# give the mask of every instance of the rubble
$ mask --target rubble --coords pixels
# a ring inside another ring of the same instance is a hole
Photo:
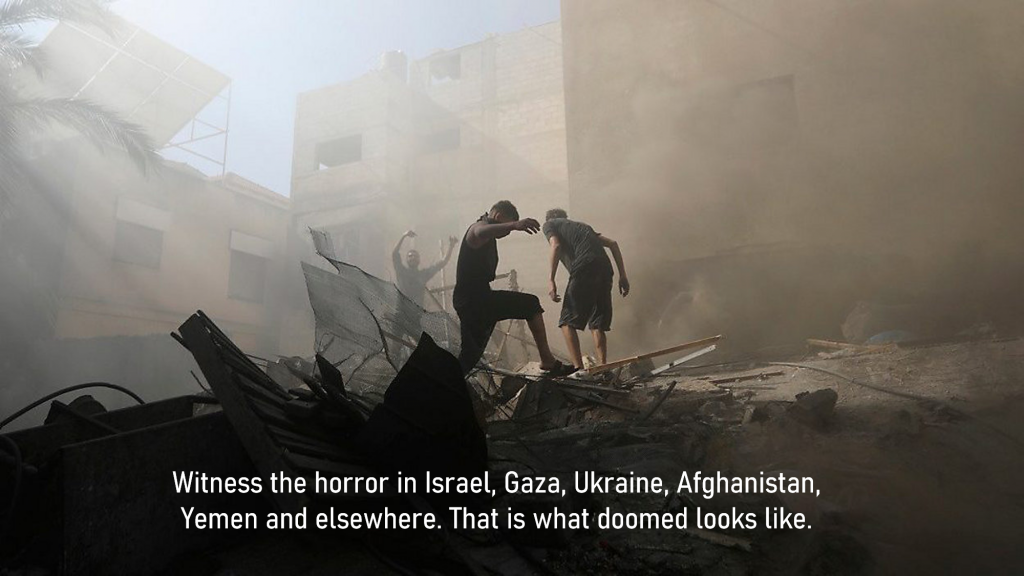
[[[832,420],[833,410],[838,399],[838,395],[832,388],[824,388],[811,392],[803,392],[796,395],[797,401],[788,408],[788,415],[794,419],[813,428],[820,429],[826,428]]]
[[[329,571],[355,564],[354,573],[388,570],[473,574],[865,573],[878,567],[912,569],[904,557],[940,570],[932,544],[898,536],[910,526],[953,548],[937,527],[909,522],[907,516],[929,518],[928,506],[952,485],[970,500],[953,508],[963,521],[1012,527],[1012,512],[990,514],[999,495],[1015,494],[1021,445],[1010,407],[1022,397],[1012,388],[1024,372],[1009,359],[1024,352],[1022,340],[894,345],[844,356],[694,365],[691,360],[716,350],[718,336],[597,367],[617,378],[549,378],[531,364],[517,371],[505,366],[484,366],[464,380],[442,323],[428,320],[413,348],[401,317],[385,318],[391,308],[378,280],[339,263],[339,274],[305,268],[318,325],[318,348],[310,359],[288,358],[258,367],[201,311],[181,325],[179,340],[195,358],[214,395],[106,412],[85,400],[53,405],[49,425],[9,435],[24,457],[23,473],[38,479],[18,506],[18,518],[38,518],[18,547],[28,546],[34,534],[50,534],[44,548],[30,550],[24,558],[38,558],[56,550],[68,573],[131,572],[156,558],[187,571],[235,568],[260,549],[276,550],[275,573]],[[462,507],[467,513],[602,510],[618,515],[629,511],[743,513],[772,508],[805,515],[815,530],[770,530],[763,526],[667,531],[557,527],[508,531],[502,525],[381,533],[250,534],[237,542],[182,533],[180,518],[166,509],[165,501],[230,510],[331,510],[332,516],[382,508],[417,514]],[[497,494],[406,494],[369,488],[348,495],[275,493],[245,500],[184,498],[166,480],[171,468],[266,478],[278,472],[307,479],[319,474],[351,478],[393,475],[488,478]],[[721,472],[728,477],[786,473],[813,477],[822,495],[721,494],[709,501],[689,494],[507,493],[499,480],[505,474],[568,478],[581,469],[605,480],[639,475],[674,484],[683,472]],[[975,539],[1011,553],[1017,540],[990,530]],[[174,538],[151,540],[125,531],[145,523]],[[990,492],[980,492],[968,476],[980,472],[997,479]],[[98,466],[100,451],[117,454],[118,469]],[[669,352],[686,354],[656,369],[650,359]],[[67,529],[57,540],[42,525],[60,520]],[[58,489],[76,490],[73,502],[51,497]],[[111,490],[82,492],[100,482]],[[103,522],[86,522],[101,509]],[[355,307],[345,313],[334,301]]]
[[[376,406],[353,440],[354,444],[378,469],[397,472],[420,478],[429,471],[436,476],[463,477],[480,477],[487,469],[487,447],[484,434],[477,424],[469,393],[456,358],[437,346],[429,336],[424,334],[415,350],[387,389],[382,402]]]

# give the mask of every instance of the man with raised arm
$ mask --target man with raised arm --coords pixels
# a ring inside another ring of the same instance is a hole
[[[577,331],[589,328],[593,336],[599,365],[607,363],[607,341],[606,332],[610,330],[612,317],[612,290],[613,270],[605,249],[610,249],[619,273],[619,292],[624,297],[628,295],[630,287],[626,274],[622,255],[617,242],[594,231],[592,227],[585,223],[569,220],[565,210],[555,208],[547,212],[543,231],[550,244],[550,262],[549,295],[554,302],[563,302],[559,325],[562,329],[572,361],[578,371],[584,368]],[[555,279],[560,261],[570,273],[563,300],[559,295]]]
[[[401,248],[406,238],[413,238],[417,235],[410,229],[399,240],[392,253],[392,259],[396,277],[396,284],[401,292],[420,307],[424,307],[424,300],[427,282],[448,264],[453,248],[457,241],[456,237],[450,237],[448,249],[444,258],[428,268],[420,269],[420,256],[417,250],[411,249],[407,252],[405,266],[401,261]]]
[[[573,368],[558,361],[552,354],[549,347],[539,299],[534,295],[509,291],[492,290],[489,283],[495,279],[498,262],[497,240],[517,231],[533,234],[540,230],[540,224],[533,218],[520,219],[516,208],[510,201],[504,200],[497,203],[469,227],[462,241],[457,264],[457,274],[453,302],[461,323],[462,348],[459,357],[464,374],[473,369],[482,356],[493,329],[498,321],[508,319],[525,319],[536,343],[541,359],[540,367],[551,375],[560,376],[572,372]]]

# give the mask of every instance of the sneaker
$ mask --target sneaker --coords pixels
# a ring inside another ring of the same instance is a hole
[[[554,377],[565,377],[575,372],[576,368],[571,364],[566,364],[559,361],[555,366],[543,372],[543,376]]]

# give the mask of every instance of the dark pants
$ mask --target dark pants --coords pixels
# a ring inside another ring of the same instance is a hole
[[[534,295],[517,292],[483,290],[468,294],[458,294],[454,299],[454,305],[458,314],[461,326],[461,350],[459,358],[463,373],[467,373],[474,368],[482,356],[495,326],[498,321],[509,319],[529,319],[543,312],[539,299]]]
[[[559,320],[559,326],[569,326],[577,330],[583,330],[586,326],[591,330],[610,331],[612,316],[612,297],[613,273],[610,263],[606,260],[596,260],[571,274],[564,294],[562,310]]]

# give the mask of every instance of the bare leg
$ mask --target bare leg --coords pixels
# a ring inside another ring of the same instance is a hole
[[[550,369],[557,365],[558,361],[553,355],[550,350],[546,335],[546,329],[543,320],[543,313],[539,313],[527,320],[528,326],[533,336],[541,358],[541,369],[546,370]]]
[[[583,369],[583,364],[582,355],[577,331],[569,325],[563,325],[562,330],[568,347],[570,358],[577,369]]]
[[[607,363],[607,341],[606,332],[599,330],[593,330],[592,333],[598,358],[597,359],[599,365]]]

